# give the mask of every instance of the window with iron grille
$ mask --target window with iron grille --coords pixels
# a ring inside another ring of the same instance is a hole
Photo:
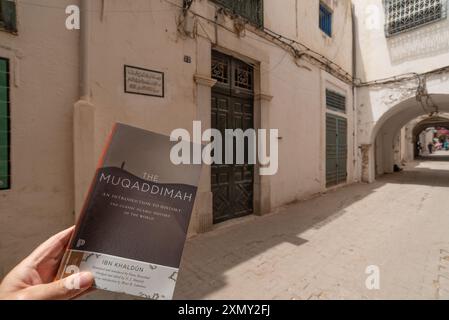
[[[0,57],[0,190],[10,189],[10,138],[9,103],[9,61]]]
[[[211,75],[213,79],[217,80],[217,83],[226,86],[230,86],[230,70],[231,66],[230,59],[226,56],[218,53],[214,53],[212,56],[212,64],[211,71],[212,75]]]
[[[211,77],[217,81],[217,85],[223,89],[239,92],[243,92],[248,94],[252,94],[254,90],[254,74],[252,66],[242,61],[233,58],[224,54],[214,51],[212,55]]]
[[[332,11],[326,6],[322,3],[320,3],[319,12],[319,25],[320,29],[330,37],[332,37]]]
[[[331,90],[327,89],[326,92],[326,104],[328,109],[335,111],[342,112],[346,112],[346,97],[342,95]]]
[[[213,2],[229,10],[233,13],[242,17],[246,19],[251,23],[260,28],[263,27],[263,0],[210,0]]]
[[[4,30],[10,32],[15,33],[17,32],[16,13],[16,5],[15,0],[0,0],[0,30]]]
[[[388,37],[434,22],[447,18],[447,0],[384,0],[386,16],[385,32],[387,37]]]

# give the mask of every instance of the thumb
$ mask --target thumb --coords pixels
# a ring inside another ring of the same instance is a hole
[[[94,282],[94,278],[91,272],[83,272],[81,273],[74,274],[66,278],[47,284],[38,285],[30,287],[25,290],[25,295],[27,299],[38,300],[65,300],[73,298],[79,295],[88,289],[92,286]]]

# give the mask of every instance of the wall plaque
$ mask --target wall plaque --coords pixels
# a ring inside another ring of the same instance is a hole
[[[124,69],[125,77],[125,91],[126,93],[143,95],[159,97],[164,97],[164,73],[162,72],[125,65]]]

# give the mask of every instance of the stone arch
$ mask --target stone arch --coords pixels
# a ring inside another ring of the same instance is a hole
[[[368,139],[369,143],[361,146],[362,152],[362,180],[366,182],[374,182],[375,176],[393,172],[394,162],[394,150],[395,142],[402,128],[413,120],[422,116],[428,116],[436,111],[443,113],[449,112],[449,94],[429,94],[435,108],[423,107],[415,97],[409,97],[401,101],[390,108],[380,116],[373,126]]]

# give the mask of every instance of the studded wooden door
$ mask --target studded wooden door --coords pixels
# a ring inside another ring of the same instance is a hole
[[[223,150],[225,150],[225,129],[240,129],[245,130],[254,128],[253,68],[245,63],[222,54],[214,52],[212,62],[212,77],[218,81],[212,90],[212,99],[211,103],[212,111],[212,128],[218,129],[221,133],[223,138]],[[230,219],[244,216],[253,213],[254,165],[248,163],[248,144],[245,142],[245,163],[241,165],[235,164],[236,151],[234,142],[234,164],[225,164],[225,152],[223,152],[223,164],[213,164],[211,170],[211,180],[213,196],[213,209],[214,223],[219,223]]]

